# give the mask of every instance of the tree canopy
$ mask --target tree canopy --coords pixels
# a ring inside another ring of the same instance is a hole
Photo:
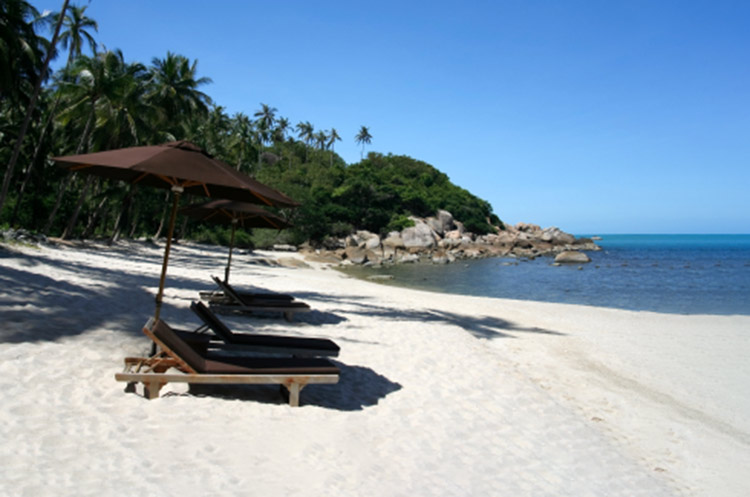
[[[309,120],[294,125],[273,106],[262,102],[252,113],[230,115],[204,91],[212,80],[199,74],[198,61],[172,52],[152,58],[150,65],[126,62],[120,50],[97,51],[97,23],[85,16],[85,7],[66,6],[66,12],[54,14],[41,23],[37,10],[24,0],[7,0],[0,9],[0,174],[12,180],[7,199],[0,199],[0,225],[12,225],[56,235],[96,237],[159,236],[164,222],[165,193],[102,179],[83,178],[68,174],[51,164],[47,157],[185,139],[193,142],[234,167],[283,192],[303,204],[294,212],[283,212],[296,226],[281,235],[257,235],[257,244],[278,236],[289,242],[316,241],[362,229],[383,233],[409,225],[408,215],[426,217],[446,208],[471,231],[484,234],[500,224],[489,203],[453,184],[446,175],[430,165],[410,157],[370,152],[364,157],[364,146],[373,143],[369,128],[363,125],[353,140],[363,148],[360,162],[348,165],[333,148],[342,139],[335,127],[317,130]],[[37,81],[44,80],[42,59],[57,52],[55,44],[65,49],[66,65],[46,80],[32,115],[25,112]],[[222,229],[191,222],[182,224],[181,235],[222,241]],[[61,15],[63,31],[54,45],[44,34]],[[21,124],[28,117],[28,135],[19,141]],[[9,160],[14,146],[20,150],[17,162]],[[91,48],[93,55],[83,53],[83,45]]]

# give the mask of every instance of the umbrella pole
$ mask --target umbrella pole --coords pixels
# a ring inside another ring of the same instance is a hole
[[[232,228],[230,244],[228,258],[227,265],[225,269],[225,274],[224,283],[228,283],[233,249],[235,238],[235,234],[237,222],[236,218],[232,220]]]
[[[174,192],[172,210],[170,216],[166,243],[164,255],[163,263],[158,292],[156,298],[155,321],[159,320],[165,283],[166,274],[173,235],[178,205],[181,193],[183,192],[183,188],[178,186],[172,186],[172,192]]]

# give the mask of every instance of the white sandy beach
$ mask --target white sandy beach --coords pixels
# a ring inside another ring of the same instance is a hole
[[[139,243],[124,243],[112,248],[96,244],[36,248],[0,246],[0,496],[202,496],[207,495],[402,496],[750,496],[750,479],[745,468],[750,455],[750,316],[685,316],[419,292],[357,280],[310,261],[305,267],[277,267],[266,262],[278,258],[302,260],[297,254],[271,253],[235,254],[231,282],[238,288],[260,287],[293,294],[315,310],[290,323],[278,318],[221,316],[233,330],[331,338],[341,346],[339,384],[306,387],[298,409],[284,404],[276,386],[207,388],[190,395],[186,384],[168,384],[152,402],[114,380],[124,357],[147,354],[151,344],[140,329],[153,312],[163,247]],[[211,274],[222,275],[227,249],[188,244],[174,246],[161,318],[184,329],[200,324],[188,307],[201,290],[212,290]]]

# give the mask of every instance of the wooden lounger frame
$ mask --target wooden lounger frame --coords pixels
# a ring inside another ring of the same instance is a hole
[[[211,277],[219,289],[212,291],[200,291],[199,295],[201,299],[214,304],[228,304],[232,302],[231,297],[227,296],[223,290],[224,282],[216,276],[212,275]],[[286,294],[271,292],[242,292],[235,290],[235,293],[243,298],[256,299],[260,301],[283,302],[290,302],[296,300],[293,296]]]
[[[256,353],[283,354],[298,357],[335,357],[339,355],[339,347],[334,348],[315,347],[311,345],[303,346],[294,346],[304,339],[295,337],[282,337],[288,339],[289,344],[279,345],[265,345],[260,341],[256,344],[242,344],[242,333],[233,333],[210,309],[200,302],[193,302],[189,308],[203,321],[203,325],[195,331],[204,337],[212,337],[206,344],[206,350],[222,352],[233,351],[246,351]],[[213,331],[212,335],[201,334],[209,329]],[[254,333],[247,333],[246,336],[252,337]],[[328,341],[324,339],[312,339],[315,340]],[[254,336],[263,336],[261,333]],[[185,338],[185,332],[182,337]]]
[[[242,313],[265,312],[281,312],[286,320],[292,322],[295,313],[302,312],[308,312],[311,310],[308,304],[294,300],[281,300],[279,299],[269,300],[257,298],[244,298],[230,286],[217,278],[215,280],[223,291],[227,301],[209,301],[209,306],[213,309],[220,312],[237,312]]]
[[[117,381],[127,382],[129,388],[133,388],[136,383],[141,382],[144,386],[144,396],[149,399],[158,398],[161,388],[169,382],[181,382],[191,384],[279,384],[287,390],[289,398],[289,406],[298,407],[301,390],[309,384],[334,384],[338,382],[338,375],[326,374],[291,375],[269,374],[255,374],[251,375],[235,374],[216,375],[210,374],[184,373],[165,373],[171,367],[179,368],[179,364],[173,359],[166,357],[152,357],[148,358],[128,357],[125,361],[125,369],[120,373],[116,373],[115,377]]]
[[[155,320],[151,317],[144,327],[143,332],[152,339],[162,351],[148,358],[132,357],[125,358],[125,367],[123,372],[114,374],[116,381],[127,382],[126,390],[132,390],[137,382],[141,382],[144,386],[144,396],[150,400],[158,397],[162,387],[170,382],[182,382],[190,384],[278,384],[284,387],[289,395],[289,406],[298,407],[301,390],[309,384],[334,384],[338,382],[340,375],[331,373],[317,374],[215,374],[199,373],[177,355],[150,330]],[[181,371],[176,373],[166,373],[171,368]]]

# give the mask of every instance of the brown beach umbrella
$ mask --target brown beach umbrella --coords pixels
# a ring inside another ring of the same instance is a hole
[[[126,148],[88,154],[51,158],[60,166],[72,171],[95,175],[131,183],[171,189],[174,194],[159,288],[156,298],[155,319],[159,317],[170,250],[179,198],[182,193],[234,200],[279,207],[293,207],[298,205],[295,201],[283,194],[233,169],[226,164],[212,157],[198,146],[186,141],[179,141],[158,145]]]
[[[228,200],[215,200],[204,203],[183,207],[179,212],[197,220],[213,222],[221,224],[231,224],[232,228],[229,251],[224,281],[228,282],[236,229],[238,225],[244,228],[266,228],[279,230],[291,227],[291,224],[280,217],[256,205]]]

